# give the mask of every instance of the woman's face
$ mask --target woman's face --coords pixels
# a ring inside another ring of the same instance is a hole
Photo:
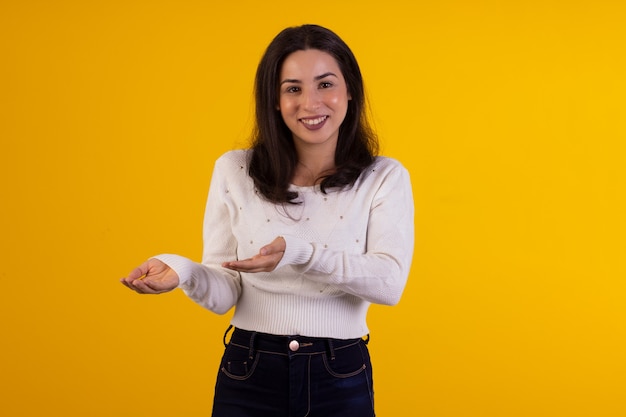
[[[303,151],[315,149],[325,149],[333,154],[336,147],[339,129],[346,115],[348,104],[350,98],[344,78],[338,64],[332,56],[325,52],[315,49],[297,51],[287,56],[281,68],[279,83],[279,109],[284,121],[292,133],[297,151]]]

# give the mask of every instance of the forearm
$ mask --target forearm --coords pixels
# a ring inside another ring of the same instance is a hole
[[[219,314],[223,314],[230,310],[236,303],[240,293],[241,286],[239,274],[216,265],[197,263],[179,255],[168,254],[164,254],[153,257],[165,263],[178,274],[180,282],[179,286],[192,300],[211,311]]]
[[[406,237],[404,246],[394,251],[381,252],[371,251],[365,254],[352,254],[340,251],[329,250],[318,244],[309,244],[311,251],[310,259],[305,263],[293,266],[308,279],[316,282],[328,284],[338,287],[343,291],[354,295],[373,303],[388,305],[398,304],[407,281],[410,265],[413,245],[411,237]],[[296,239],[288,238],[288,244]]]
[[[360,240],[365,242],[360,249],[354,239],[354,232],[349,228],[344,228],[340,235],[338,231],[332,242],[321,242],[309,241],[285,234],[286,250],[279,266],[290,264],[306,278],[316,282],[333,285],[344,291],[374,303],[385,304],[396,304],[399,300],[406,283],[412,259],[414,243],[414,210],[411,186],[407,170],[397,168],[387,173],[382,179],[368,207],[363,208],[368,211],[367,224],[355,223],[353,227],[364,228]],[[345,217],[354,217],[347,213]]]

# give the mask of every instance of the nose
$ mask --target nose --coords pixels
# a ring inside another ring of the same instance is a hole
[[[303,90],[301,97],[301,103],[302,107],[306,110],[314,110],[320,107],[321,98],[318,89],[312,88],[314,89],[309,89]]]

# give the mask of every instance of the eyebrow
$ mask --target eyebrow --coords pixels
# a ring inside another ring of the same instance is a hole
[[[329,76],[332,76],[337,77],[336,73],[331,72],[327,72],[325,73],[314,77],[315,82],[316,81],[320,80]],[[301,83],[301,81],[297,79],[286,79],[280,82],[281,85],[287,83]]]

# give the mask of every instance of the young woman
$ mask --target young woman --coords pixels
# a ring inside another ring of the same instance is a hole
[[[151,258],[122,279],[122,283],[141,294],[154,294],[182,288],[192,300],[220,315],[236,307],[231,323],[234,330],[227,345],[216,381],[213,417],[276,416],[374,416],[372,370],[366,341],[370,339],[365,317],[370,303],[392,305],[398,302],[404,289],[412,258],[414,234],[412,192],[408,172],[394,159],[377,156],[377,140],[366,119],[364,88],[359,66],[348,46],[332,31],[312,24],[284,29],[269,45],[258,67],[255,84],[256,124],[251,149],[230,151],[216,161],[206,205],[203,260],[200,264],[178,255],[165,254]]]

